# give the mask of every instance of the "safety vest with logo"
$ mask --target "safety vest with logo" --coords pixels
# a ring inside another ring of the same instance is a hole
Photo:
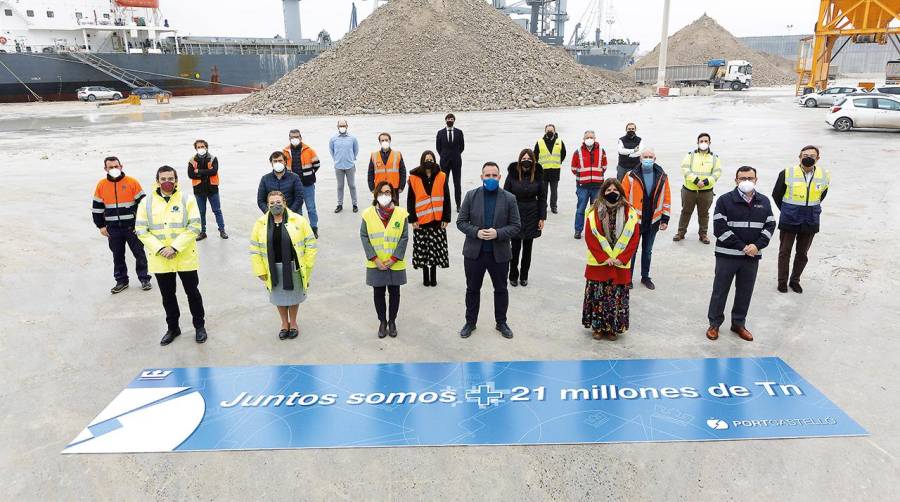
[[[433,182],[431,195],[426,190],[423,181],[419,176],[409,176],[409,183],[415,197],[415,202],[416,222],[421,225],[442,220],[445,196],[444,189],[446,178],[446,174],[442,171],[437,173]]]
[[[830,172],[816,166],[812,177],[808,183],[805,177],[803,169],[799,164],[784,170],[784,178],[786,190],[782,200],[780,220],[782,224],[795,225],[820,225],[822,195],[830,187]]]
[[[692,191],[703,191],[712,190],[717,181],[721,175],[721,163],[719,157],[715,154],[711,152],[704,152],[695,150],[687,154],[684,158],[681,164],[681,170],[684,177],[684,187]],[[697,178],[708,183],[703,188],[698,187],[695,181]]]
[[[576,181],[578,185],[601,184],[604,180],[606,157],[606,152],[600,146],[595,144],[593,150],[588,150],[586,146],[582,145],[577,154],[573,156],[573,164],[577,163],[578,167],[573,167],[573,172],[576,176]]]
[[[392,258],[395,250],[402,237],[408,215],[407,211],[400,207],[395,207],[392,215],[386,227],[382,222],[374,205],[363,211],[362,217],[366,225],[369,241],[376,253],[377,258],[384,262]],[[406,269],[405,260],[400,260],[391,265],[391,270],[397,271]],[[367,259],[366,264],[367,268],[376,268],[374,261]]]
[[[299,268],[304,291],[308,289],[312,270],[314,266],[317,253],[317,242],[308,220],[303,216],[285,209],[284,218],[286,228],[296,254]],[[255,222],[250,238],[250,252],[253,271],[257,277],[265,275],[267,277],[265,282],[267,289],[272,290],[272,279],[268,262],[268,250],[267,246],[269,213],[267,212]]]
[[[95,223],[100,227],[111,224],[130,227],[134,225],[136,205],[146,196],[139,183],[135,178],[124,176],[119,180],[114,182],[106,178],[99,181],[97,185],[93,196],[92,211]]]
[[[400,185],[400,164],[402,157],[401,152],[390,150],[387,160],[387,162],[382,161],[381,151],[376,151],[371,154],[371,160],[374,166],[374,183],[376,186],[382,181],[387,181],[394,189],[399,189]]]
[[[315,151],[310,147],[304,143],[301,143],[300,164],[301,172],[297,173],[303,177],[311,176],[315,171],[315,165],[320,161]],[[287,169],[293,171],[293,162],[291,145],[285,147],[282,152],[285,158]]]
[[[663,172],[662,176],[650,190],[654,190],[650,197],[654,204],[651,225],[656,223],[661,220],[663,216],[670,216],[671,210],[671,192],[667,175]],[[641,176],[630,170],[622,180],[622,186],[627,200],[637,214],[639,223],[643,224],[642,220],[644,199],[644,182]]]
[[[611,258],[615,259],[626,249],[634,233],[638,220],[637,212],[633,209],[625,209],[628,214],[622,233],[613,246],[604,235],[602,228],[597,228],[595,213],[595,209],[591,208],[586,216],[588,227],[593,236],[599,241],[604,252]],[[601,266],[602,264],[598,261],[590,250],[587,251],[587,264],[590,266]],[[627,269],[630,267],[630,263],[624,263],[621,265],[614,265],[618,268]]]
[[[135,232],[144,245],[148,258],[149,273],[167,273],[198,270],[199,266],[199,259],[196,247],[196,238],[201,229],[198,205],[192,195],[177,188],[168,201],[155,190],[141,201],[136,216]],[[169,260],[158,253],[165,247],[172,247],[178,252]]]
[[[544,170],[551,169],[560,169],[562,161],[561,155],[562,145],[562,141],[558,139],[554,142],[553,150],[547,148],[545,140],[542,138],[538,140],[538,150],[537,154],[538,158],[538,163],[542,166]]]
[[[197,174],[199,170],[198,160],[197,162],[197,156],[193,156],[189,162],[190,169],[194,170],[194,173]],[[209,183],[212,185],[219,186],[219,178],[218,173],[214,175],[209,177]],[[210,169],[216,160],[216,156],[211,156],[207,164],[207,169]],[[191,178],[192,184],[194,186],[200,185],[203,180]]]

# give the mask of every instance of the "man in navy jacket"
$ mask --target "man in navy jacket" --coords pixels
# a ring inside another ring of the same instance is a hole
[[[735,282],[735,298],[731,316],[731,331],[747,342],[754,338],[744,325],[755,283],[762,249],[768,246],[776,225],[769,199],[756,191],[757,176],[754,167],[744,166],[738,169],[735,180],[737,187],[732,192],[722,195],[716,202],[713,220],[714,234],[716,238],[715,254],[716,258],[715,277],[708,312],[709,326],[706,335],[711,341],[719,338],[719,328],[725,319],[724,311],[731,286]]]
[[[447,174],[448,181],[452,173],[454,189],[454,195],[457,211],[459,213],[461,201],[461,173],[462,163],[461,154],[463,153],[465,146],[463,131],[454,127],[455,121],[455,115],[451,113],[445,117],[446,128],[439,129],[436,136],[436,149],[440,159],[440,167],[443,172]]]

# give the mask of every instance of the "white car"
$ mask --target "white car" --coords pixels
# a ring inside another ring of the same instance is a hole
[[[856,87],[831,87],[825,90],[815,93],[809,93],[798,98],[798,104],[807,108],[830,107],[848,95],[867,92],[865,89]]]
[[[849,96],[831,108],[825,121],[837,130],[843,132],[856,128],[871,128],[900,129],[900,97],[894,95],[875,93],[869,93],[864,96]]]
[[[83,101],[110,100],[118,100],[122,99],[122,94],[119,92],[109,88],[100,86],[90,86],[77,89],[77,95],[78,99]]]

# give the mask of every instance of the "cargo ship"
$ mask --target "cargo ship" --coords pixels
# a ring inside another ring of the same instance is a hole
[[[327,33],[323,31],[316,40],[302,39],[299,35],[299,12],[295,9],[297,1],[285,1],[285,15],[296,12],[297,20],[284,18],[288,37],[262,38],[198,37],[181,36],[161,13],[158,0],[0,0],[0,102],[10,102],[76,99],[77,88],[88,86],[105,86],[127,95],[132,87],[155,86],[176,95],[247,93],[267,86],[298,66],[312,59],[333,45]]]

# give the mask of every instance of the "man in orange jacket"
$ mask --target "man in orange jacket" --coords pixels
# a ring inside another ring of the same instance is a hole
[[[641,283],[650,290],[656,289],[649,273],[653,246],[657,232],[667,230],[671,209],[671,192],[668,177],[662,167],[657,164],[655,152],[650,148],[645,148],[640,155],[641,164],[629,171],[623,179],[622,185],[629,203],[638,213],[640,221],[641,269]],[[635,258],[633,257],[631,271],[633,276]],[[632,282],[629,288],[634,287]]]
[[[303,142],[299,129],[292,129],[289,133],[289,145],[284,148],[283,152],[287,169],[300,176],[303,192],[303,202],[306,206],[308,218],[315,237],[318,238],[318,218],[315,195],[316,174],[320,167],[320,160],[315,151],[307,144]]]

